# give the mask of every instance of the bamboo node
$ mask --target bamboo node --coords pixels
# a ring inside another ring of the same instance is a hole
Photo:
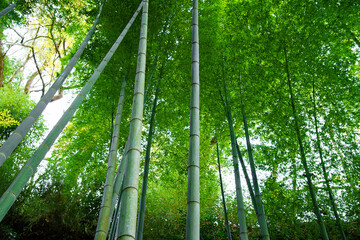
[[[121,237],[127,237],[125,236],[130,237],[134,239],[135,239],[135,237],[131,235],[127,234],[121,234],[123,235],[119,235],[118,238],[119,239],[121,239]]]
[[[200,168],[199,165],[190,164],[192,165],[188,165],[187,168],[194,167]]]
[[[20,133],[16,132],[14,132],[14,135],[16,135],[16,134],[22,138],[22,135]]]

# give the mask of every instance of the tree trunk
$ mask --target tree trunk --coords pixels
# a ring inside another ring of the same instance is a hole
[[[267,225],[265,212],[264,209],[261,197],[261,195],[259,187],[258,182],[255,163],[253,157],[252,148],[249,134],[247,122],[247,118],[246,114],[243,93],[241,80],[240,82],[241,106],[242,115],[243,119],[247,148],[249,159],[251,170],[254,188],[256,205],[258,209],[258,218],[261,231],[262,237],[263,240],[269,240],[270,238]]]
[[[144,167],[143,179],[142,186],[141,194],[139,211],[138,216],[138,221],[136,235],[136,240],[142,240],[143,236],[144,223],[145,211],[146,198],[147,188],[149,169],[150,157],[152,140],[154,129],[154,125],[158,95],[159,90],[158,87],[157,87],[153,104],[150,122],[150,126],[148,136],[146,151]]]
[[[333,194],[330,185],[327,172],[323,158],[323,156],[321,146],[321,142],[318,129],[318,123],[316,114],[317,110],[316,109],[315,88],[315,83],[313,79],[313,110],[314,121],[316,133],[316,144],[319,154],[322,169],[326,185],[327,190],[329,195],[329,199],[333,210],[340,234],[343,240],[347,239],[342,226],[340,217],[339,217]]]
[[[316,199],[315,192],[313,188],[310,171],[309,171],[305,154],[305,150],[304,150],[300,133],[300,129],[297,116],[295,105],[295,100],[292,89],[290,74],[288,63],[287,52],[286,47],[284,47],[285,61],[285,68],[289,90],[290,98],[291,100],[292,112],[294,120],[295,128],[298,140],[300,151],[301,160],[305,170],[308,185],[314,209],[314,212],[317,218],[319,227],[320,227],[321,237],[322,235],[323,240],[327,240],[329,239],[327,233],[326,228],[321,215]]]
[[[224,192],[222,178],[221,171],[220,158],[219,153],[219,149],[217,140],[216,139],[217,151],[217,156],[218,164],[219,176],[221,191],[222,197],[222,201],[224,212],[225,221],[226,225],[226,228],[228,240],[232,240],[231,233],[228,218],[227,210],[226,206],[226,202]]]
[[[79,48],[68,64],[55,82],[41,99],[40,101],[29,114],[25,119],[17,128],[9,138],[3,144],[0,148],[0,166],[1,166],[27,133],[46,107],[65,80],[81,55],[95,30],[97,23],[98,23],[102,8],[102,4],[99,11],[99,12],[94,22],[92,27],[86,37],[83,41]]]
[[[97,228],[95,236],[95,239],[106,239],[107,235],[109,220],[111,216],[111,202],[113,193],[113,189],[115,177],[115,168],[117,157],[117,152],[119,143],[119,139],[121,120],[123,107],[124,103],[126,83],[126,76],[124,78],[121,89],[120,94],[115,121],[112,137],[111,145],[111,149],[109,155],[109,159],[107,173],[104,190],[103,196]]]
[[[200,109],[199,94],[200,96],[199,67],[199,42],[198,19],[198,0],[193,0],[192,19],[192,52],[191,75],[191,89],[190,112],[190,126],[189,149],[188,172],[188,183],[187,206],[186,233],[186,240],[200,240],[200,188],[199,171],[200,133],[199,119]]]
[[[142,15],[140,36],[138,56],[134,92],[132,112],[130,126],[129,139],[128,162],[126,168],[126,173],[123,184],[122,193],[122,197],[120,209],[120,216],[118,228],[118,235],[117,239],[135,239],[138,196],[138,185],[140,161],[142,126],[143,117],[144,95],[146,60],[147,32],[148,16],[148,0],[144,0],[139,7],[138,11],[142,8]]]

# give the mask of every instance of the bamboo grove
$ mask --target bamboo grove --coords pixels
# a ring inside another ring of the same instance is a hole
[[[13,1],[0,3],[0,191],[0,235],[2,239],[229,239],[360,239],[360,119],[359,108],[360,4],[355,1],[286,1],[256,0],[163,1],[155,0],[121,1],[80,0],[74,1],[49,0]],[[47,134],[44,120],[46,110],[63,100],[64,93],[73,96],[69,105],[52,129]],[[27,51],[20,59],[10,54],[17,45]],[[37,104],[30,97],[39,99]]]

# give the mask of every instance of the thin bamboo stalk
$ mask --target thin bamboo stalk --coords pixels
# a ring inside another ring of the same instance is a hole
[[[236,148],[235,143],[236,140],[234,131],[232,118],[231,114],[230,107],[228,107],[227,114],[226,112],[229,127],[231,142],[232,149],[233,163],[235,179],[236,190],[237,204],[237,208],[240,227],[240,236],[241,240],[247,240],[248,238],[247,226],[246,221],[246,216],[243,197],[242,192],[239,169],[237,158]]]
[[[340,217],[338,213],[337,208],[330,184],[328,177],[328,174],[326,168],[325,163],[323,159],[323,155],[321,147],[321,142],[318,127],[317,112],[315,94],[315,84],[313,79],[313,111],[314,121],[316,133],[316,145],[319,153],[320,161],[325,181],[326,186],[326,190],[328,191],[329,198],[331,205],[338,227],[341,237],[343,240],[347,240],[346,236],[343,229]]]
[[[317,220],[323,240],[329,240],[325,225],[320,212],[316,199],[316,197],[313,185],[311,178],[311,175],[308,167],[304,149],[300,133],[300,129],[297,116],[295,104],[295,98],[293,93],[292,88],[290,73],[288,61],[287,52],[286,46],[284,46],[285,64],[285,71],[287,76],[287,80],[289,91],[291,102],[292,109],[292,113],[294,120],[296,133],[297,135],[300,152],[301,160],[304,167],[308,185],[310,194],[312,201],[315,215],[316,215],[318,222]]]
[[[146,199],[147,187],[149,171],[150,155],[151,151],[151,147],[154,129],[154,125],[155,119],[156,109],[158,98],[159,88],[157,87],[153,104],[152,109],[149,132],[148,133],[147,146],[146,150],[144,167],[143,180],[141,194],[139,211],[138,216],[138,221],[136,235],[136,239],[138,240],[142,240],[143,236],[144,223],[145,211]]]
[[[115,121],[112,137],[111,149],[109,153],[109,160],[108,164],[107,177],[105,183],[103,196],[97,228],[95,236],[95,239],[106,239],[108,228],[110,215],[112,195],[113,195],[113,188],[115,176],[115,166],[117,158],[117,153],[119,142],[120,127],[123,107],[124,103],[126,83],[126,76],[124,78],[121,89],[120,94]]]
[[[226,226],[226,228],[228,240],[232,240],[231,233],[228,218],[227,210],[226,206],[226,202],[224,193],[222,177],[221,170],[220,160],[219,151],[218,141],[216,139],[217,151],[217,158],[218,162],[219,178],[220,184],[222,197],[222,201],[224,213],[225,220]]]
[[[240,162],[240,163],[242,167],[245,178],[247,184],[251,199],[253,206],[259,223],[258,208],[255,199],[255,195],[252,187],[250,179],[248,175],[244,161],[244,160],[240,151],[240,149],[238,144],[236,141],[236,147]],[[259,224],[260,226],[260,223]]]
[[[265,213],[262,201],[256,172],[256,168],[253,156],[251,143],[248,128],[247,119],[244,100],[243,97],[242,85],[241,80],[241,76],[240,78],[240,84],[241,104],[241,108],[243,119],[247,148],[249,159],[254,188],[256,205],[258,212],[258,219],[263,240],[270,240],[270,236],[268,230]]]

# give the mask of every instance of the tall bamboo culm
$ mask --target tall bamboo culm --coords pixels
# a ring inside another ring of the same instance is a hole
[[[230,110],[228,110],[227,113],[227,118],[229,127],[231,142],[231,146],[233,158],[233,163],[235,179],[236,192],[237,206],[238,216],[240,227],[240,236],[241,240],[247,240],[248,238],[247,226],[246,221],[246,216],[244,204],[244,199],[243,199],[241,183],[240,178],[239,168],[236,150],[235,140],[236,142],[235,135],[233,125],[232,116]]]
[[[127,140],[121,159],[120,164],[118,168],[114,182],[113,193],[111,203],[110,214],[108,235],[108,239],[111,240],[115,239],[115,235],[117,228],[119,216],[121,199],[121,191],[125,173],[125,171],[127,164],[127,153],[129,145],[129,141]]]
[[[0,18],[2,17],[12,10],[16,7],[17,3],[16,2],[12,4],[7,7],[0,12]]]
[[[190,112],[190,126],[189,149],[188,172],[188,184],[187,207],[186,232],[186,240],[196,240],[200,239],[200,196],[199,163],[200,139],[199,119],[200,109],[199,97],[200,93],[199,76],[199,44],[198,21],[198,0],[193,0],[192,19],[192,52],[191,75],[191,89]]]
[[[260,222],[259,218],[258,209],[255,199],[255,196],[250,179],[248,175],[244,161],[244,160],[240,151],[240,149],[238,144],[236,141],[236,147],[240,163],[242,167],[244,175],[248,188],[252,203],[258,220],[258,222]],[[259,224],[260,226],[260,223]]]
[[[121,194],[120,215],[117,235],[117,239],[135,239],[138,198],[138,185],[140,162],[141,145],[142,125],[143,118],[144,96],[146,61],[147,32],[148,18],[148,0],[144,0],[143,5],[140,36],[135,83],[134,90],[132,113],[130,125],[129,140],[128,160]]]
[[[71,118],[89,92],[109,61],[123,39],[131,25],[131,20],[129,23],[120,35],[107,54],[92,75],[89,80],[57,123],[40,146],[39,147],[29,161],[25,165],[10,186],[2,196],[0,199],[0,222],[2,220],[22,190],[25,186],[27,182],[34,173],[36,169],[50,148]],[[135,18],[133,17],[132,22]]]
[[[226,206],[226,202],[224,192],[222,179],[221,168],[220,162],[219,149],[218,142],[216,139],[217,153],[218,166],[219,174],[219,178],[221,190],[222,197],[222,201],[224,213],[225,218],[226,228],[228,240],[232,240],[230,228],[228,218],[227,210]]]
[[[318,150],[322,169],[324,177],[327,190],[328,191],[329,199],[335,218],[341,237],[343,240],[347,240],[346,236],[343,229],[340,217],[337,210],[337,206],[336,205],[334,196],[332,191],[328,177],[328,175],[323,157],[323,153],[322,153],[320,136],[318,128],[317,111],[316,105],[315,90],[315,83],[313,79],[313,111],[314,121],[316,133],[316,146]]]
[[[321,237],[322,235],[323,240],[329,240],[326,228],[318,206],[314,189],[313,184],[311,179],[311,175],[309,170],[307,162],[304,148],[302,142],[298,120],[295,104],[295,98],[293,93],[290,74],[289,65],[287,54],[287,49],[285,45],[284,47],[285,63],[285,69],[287,80],[290,98],[291,101],[292,113],[294,119],[295,129],[298,141],[300,153],[301,161],[304,167],[310,194],[312,200],[315,216],[316,214],[318,224],[320,229]]]
[[[263,240],[270,240],[270,236],[268,230],[265,213],[262,201],[257,177],[256,168],[253,156],[251,143],[248,128],[245,106],[241,82],[241,76],[240,78],[240,86],[241,104],[241,108],[244,126],[246,141],[248,154],[252,177],[255,195],[255,200],[258,213],[258,219]]]
[[[240,240],[248,240],[248,236],[246,220],[246,216],[243,197],[242,192],[239,169],[237,154],[236,147],[236,140],[231,111],[231,108],[227,91],[226,81],[224,78],[224,83],[225,97],[223,97],[220,90],[220,96],[221,96],[227,119],[229,128],[231,144],[232,155],[234,171],[235,181],[236,192],[237,208],[238,216],[240,227]]]
[[[117,157],[117,152],[119,144],[119,139],[121,120],[123,107],[124,103],[126,83],[126,78],[125,76],[121,88],[120,94],[115,121],[112,137],[111,148],[109,154],[109,159],[108,166],[107,175],[105,183],[103,196],[97,228],[95,236],[95,239],[106,239],[108,228],[110,215],[112,195],[113,195],[113,189],[115,177],[115,168]]]
[[[146,152],[145,157],[144,169],[142,186],[141,193],[139,209],[138,217],[138,221],[136,235],[136,240],[142,240],[143,236],[144,223],[145,213],[146,199],[147,187],[149,171],[150,155],[151,151],[151,147],[154,129],[156,109],[158,98],[159,88],[157,87],[153,104],[148,135]]]
[[[65,80],[73,68],[85,49],[87,44],[95,30],[99,20],[103,5],[101,5],[97,16],[90,30],[77,51],[71,59],[68,64],[60,75],[44,96],[41,99],[34,108],[20,125],[16,129],[6,141],[0,148],[0,166],[4,163],[9,156],[18,145],[23,138],[28,132],[46,107]]]

